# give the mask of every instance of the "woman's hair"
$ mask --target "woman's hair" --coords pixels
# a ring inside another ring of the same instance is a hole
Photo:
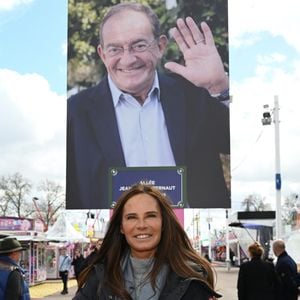
[[[104,17],[100,25],[99,36],[99,41],[102,47],[103,45],[104,47],[103,34],[103,28],[106,22],[113,16],[117,14],[121,13],[125,11],[133,11],[143,13],[148,19],[151,25],[153,34],[155,39],[159,37],[161,33],[160,22],[158,17],[149,6],[137,3],[119,3],[121,4],[114,5],[108,12]]]
[[[264,250],[262,246],[257,242],[256,242],[252,244],[248,247],[248,251],[251,257],[254,258],[261,258],[264,252]]]
[[[187,235],[182,226],[179,222],[167,197],[154,187],[149,185],[136,184],[127,191],[123,193],[117,202],[101,247],[95,259],[94,264],[100,263],[104,263],[106,272],[105,271],[104,285],[111,290],[113,294],[123,299],[131,299],[124,286],[124,280],[121,265],[122,258],[130,249],[124,235],[120,230],[124,207],[128,200],[134,196],[140,194],[146,194],[152,196],[157,202],[161,210],[162,222],[162,229],[163,233],[155,254],[154,264],[149,276],[153,287],[155,284],[155,279],[164,263],[167,264],[177,275],[183,278],[188,278],[192,277],[207,284],[210,288],[214,289],[214,273],[209,262],[203,258],[199,256],[193,248]],[[80,274],[79,283],[79,288],[82,288],[94,266],[91,265]],[[198,271],[195,268],[195,264],[198,268]],[[200,268],[202,272],[198,272]]]

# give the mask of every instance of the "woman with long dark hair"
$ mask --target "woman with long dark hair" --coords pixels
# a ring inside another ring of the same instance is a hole
[[[79,285],[75,300],[88,299],[138,299],[145,300],[149,299],[158,300],[166,299],[203,300],[213,299],[220,296],[214,290],[214,274],[209,262],[198,255],[192,246],[187,235],[178,220],[166,196],[153,186],[137,184],[124,193],[117,202],[101,247],[94,262],[80,274]]]

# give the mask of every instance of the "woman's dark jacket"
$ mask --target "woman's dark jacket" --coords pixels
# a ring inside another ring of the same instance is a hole
[[[84,258],[82,254],[79,255],[81,256],[75,257],[74,257],[71,264],[73,265],[74,269],[75,277],[78,278],[79,274],[82,269],[83,261],[84,263]]]
[[[204,283],[192,278],[186,279],[181,278],[172,271],[170,271],[168,275],[166,283],[160,296],[159,300],[209,300],[213,296],[221,297],[213,291]],[[109,290],[105,288],[99,289],[100,285],[103,281],[104,271],[104,266],[99,264],[95,266],[84,287],[78,291],[73,300],[119,300],[119,298],[111,294]]]
[[[238,278],[237,286],[238,290],[238,300],[277,300],[278,294],[280,287],[279,279],[274,267],[273,263],[263,260],[259,258],[254,258],[250,261],[242,264],[239,271]]]

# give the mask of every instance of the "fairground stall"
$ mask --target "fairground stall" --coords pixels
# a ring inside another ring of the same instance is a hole
[[[0,234],[4,236],[14,236],[19,240],[21,244],[26,250],[22,252],[20,264],[26,271],[26,279],[29,285],[34,285],[42,282],[46,280],[46,267],[45,252],[47,241],[43,233],[44,227],[40,220],[35,220],[27,218],[7,217],[0,217]]]
[[[73,251],[79,244],[81,248],[87,243],[89,243],[89,239],[84,236],[74,228],[69,221],[64,211],[62,211],[58,217],[55,223],[46,233],[46,237],[48,241],[48,244],[46,248],[46,265],[47,279],[54,279],[59,277],[58,265],[60,252],[62,248],[66,249],[69,256],[72,257],[73,255]],[[72,276],[72,272],[70,275]]]

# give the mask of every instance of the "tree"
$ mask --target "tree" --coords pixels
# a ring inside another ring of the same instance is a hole
[[[255,201],[253,196],[251,195],[248,196],[243,200],[241,204],[243,208],[244,207],[245,207],[245,211],[248,211],[255,210],[254,208],[255,206]],[[251,209],[252,207],[253,209]]]
[[[31,202],[27,199],[31,192],[32,186],[29,180],[25,178],[19,173],[12,174],[14,175],[1,176],[0,181],[0,191],[1,189],[0,205],[1,215],[4,216],[9,215],[19,217],[27,217],[32,214],[33,208]]]
[[[68,0],[68,90],[76,86],[83,87],[88,87],[93,85],[101,79],[106,72],[103,64],[98,56],[96,49],[98,44],[99,24],[110,7],[116,4],[125,1],[117,0]],[[165,1],[149,0],[137,0],[137,2],[149,5],[157,14],[160,20],[162,32],[167,35],[170,28],[175,26],[176,17],[183,17],[190,16],[195,17],[196,21],[206,21],[210,26],[214,34],[215,41],[227,72],[229,63],[228,45],[227,0],[200,0],[196,1],[192,0],[178,0],[178,6],[170,10],[166,9]],[[174,42],[169,44],[162,62],[163,65],[165,61],[172,60],[179,62],[182,60],[181,54]]]
[[[229,64],[228,41],[228,0],[200,0],[196,1],[192,0],[178,0],[178,16],[184,18],[188,16],[195,18],[198,22],[203,21],[207,22],[211,29],[213,33],[215,42],[223,62],[224,62],[225,71],[229,71]]]
[[[270,204],[266,203],[265,201],[266,199],[261,196],[256,194],[253,194],[248,196],[241,202],[242,207],[245,207],[245,211],[263,211],[270,210]]]
[[[33,201],[36,207],[35,217],[36,217],[42,221],[44,225],[44,230],[47,231],[48,227],[53,224],[56,219],[57,212],[62,208],[64,208],[65,204],[65,198],[64,191],[63,187],[59,184],[52,181],[46,179],[39,184],[38,189],[41,193],[41,196],[38,198],[35,197]]]

